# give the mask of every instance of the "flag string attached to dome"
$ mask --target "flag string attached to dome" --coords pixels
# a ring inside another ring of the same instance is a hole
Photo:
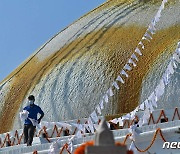
[[[72,152],[73,148],[72,140],[73,142],[75,135],[77,138],[81,138],[82,136],[81,132],[85,133],[82,131],[86,128],[92,132],[93,134],[94,132],[94,127],[96,130],[96,128],[93,123],[97,123],[97,119],[99,113],[100,116],[102,114],[102,110],[105,108],[105,104],[103,103],[109,103],[109,97],[113,96],[114,94],[112,89],[113,89],[114,86],[118,91],[120,88],[118,84],[118,80],[121,84],[124,84],[125,82],[121,76],[125,76],[127,79],[129,76],[127,72],[132,70],[133,69],[131,66],[132,64],[134,68],[135,67],[137,66],[136,62],[139,60],[137,56],[141,56],[143,55],[143,51],[145,48],[143,41],[145,40],[149,42],[150,42],[151,39],[153,39],[152,35],[154,35],[156,31],[156,25],[160,20],[161,14],[165,6],[165,2],[166,4],[168,0],[163,0],[156,14],[149,25],[146,31],[141,40],[138,44],[134,51],[134,52],[127,61],[127,62],[123,68],[120,72],[120,74],[111,85],[111,86],[105,93],[100,101],[96,106],[95,109],[90,115],[88,119],[88,124],[79,124],[77,128],[78,128],[78,130],[76,134],[71,138],[67,144],[69,147],[67,148],[71,149],[70,152]],[[52,146],[51,151],[53,151],[58,150]],[[134,110],[137,111],[137,108]],[[130,114],[129,114],[130,116],[132,115]],[[58,141],[55,142],[58,143]],[[133,110],[132,112],[134,112]]]

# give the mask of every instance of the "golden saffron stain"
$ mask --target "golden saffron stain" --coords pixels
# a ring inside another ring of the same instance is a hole
[[[66,63],[75,60],[76,60],[81,54],[83,58],[83,53],[89,52],[93,54],[94,53],[98,53],[98,58],[106,68],[103,75],[107,76],[112,72],[114,79],[119,74],[123,67],[134,51],[134,50],[141,39],[143,35],[147,28],[134,25],[131,26],[117,27],[114,26],[109,28],[105,31],[102,29],[93,32],[77,39],[68,45],[63,47],[63,48],[40,63],[35,57],[13,78],[10,91],[5,101],[4,107],[2,110],[0,121],[0,133],[2,133],[11,130],[15,117],[20,107],[22,102],[28,94],[44,76],[48,74],[51,69],[52,69],[57,65],[62,65],[64,64],[69,65]],[[143,56],[139,56],[136,54],[139,60],[136,67],[133,67],[132,71],[128,72],[129,77],[127,78],[123,77],[125,84],[120,84],[121,88],[119,93],[113,96],[113,106],[116,113],[120,113],[129,112],[137,106],[139,99],[142,86],[142,82],[146,75],[152,68],[154,62],[156,61],[158,56],[165,53],[167,48],[170,55],[175,49],[180,36],[179,32],[180,30],[180,25],[176,25],[157,32],[153,37],[150,43],[147,41],[143,41],[146,49],[142,50]],[[93,56],[92,59],[97,57]],[[115,108],[116,105],[119,108]]]

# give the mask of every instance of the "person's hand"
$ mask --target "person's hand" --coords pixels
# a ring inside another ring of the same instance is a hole
[[[39,124],[41,120],[40,119],[36,120],[38,121],[38,125]]]

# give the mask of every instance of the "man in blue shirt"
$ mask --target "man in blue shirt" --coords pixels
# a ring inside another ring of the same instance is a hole
[[[24,134],[24,143],[27,143],[27,146],[31,146],[32,144],[33,138],[35,131],[36,126],[33,125],[32,120],[35,121],[39,122],[37,123],[39,124],[41,120],[44,116],[44,113],[40,107],[34,104],[35,100],[35,97],[32,95],[31,94],[28,98],[28,103],[30,104],[23,109],[24,110],[25,110],[29,112],[28,117],[25,121],[24,126],[23,132]],[[39,114],[41,115],[40,118],[37,119],[37,115]]]

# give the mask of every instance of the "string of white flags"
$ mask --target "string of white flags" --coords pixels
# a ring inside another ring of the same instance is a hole
[[[106,91],[99,103],[96,105],[95,109],[90,115],[88,122],[91,123],[92,119],[95,123],[98,121],[97,115],[102,115],[102,111],[105,107],[106,104],[109,103],[109,97],[112,97],[114,94],[112,89],[115,87],[115,89],[119,90],[120,88],[118,83],[124,84],[125,82],[123,79],[123,77],[127,78],[129,77],[128,72],[129,71],[130,71],[135,67],[137,66],[136,62],[140,61],[139,60],[137,56],[137,55],[142,56],[143,52],[142,52],[145,48],[144,43],[143,45],[143,40],[146,40],[150,42],[151,38],[152,40],[152,35],[154,35],[156,31],[156,25],[159,21],[161,16],[161,13],[165,6],[165,3],[167,3],[167,0],[163,0],[161,5],[158,10],[155,16],[150,23],[146,31],[141,40],[138,44],[134,51],[134,52],[127,61],[127,62],[124,66],[122,70],[121,70],[119,75],[117,76],[116,80],[112,83],[110,88]],[[127,116],[129,116],[128,114]]]
[[[146,40],[150,42],[151,38],[152,40],[152,34],[153,36],[156,32],[156,26],[160,19],[163,8],[164,10],[165,4],[166,2],[167,4],[167,0],[163,0],[161,5],[158,10],[155,16],[150,23],[146,31],[141,40],[138,44],[134,51],[134,52],[127,61],[123,68],[120,72],[120,73],[115,80],[111,85],[110,87],[105,93],[100,101],[96,106],[94,111],[90,114],[90,117],[96,124],[97,120],[97,115],[102,115],[102,111],[105,107],[106,104],[109,103],[109,97],[112,97],[114,94],[112,89],[115,87],[115,89],[119,90],[120,88],[118,83],[123,84],[126,82],[123,79],[123,77],[127,78],[129,77],[128,72],[129,71],[130,71],[135,67],[138,65],[136,64],[139,60],[137,55],[141,56],[143,55],[143,51],[145,48],[143,41]],[[88,122],[91,122],[91,120],[89,119],[90,121]]]
[[[180,43],[179,41],[176,49],[174,53],[170,59],[170,61],[158,84],[151,94],[139,105],[131,112],[119,118],[116,118],[110,121],[116,124],[119,122],[120,126],[122,126],[124,120],[133,120],[135,117],[137,111],[144,111],[144,113],[142,117],[140,119],[138,123],[139,127],[143,126],[142,125],[147,123],[150,115],[154,110],[154,108],[157,108],[157,103],[164,93],[165,91],[165,89],[169,83],[171,78],[174,73],[177,66],[180,62]]]
[[[157,103],[160,98],[161,98],[165,91],[165,89],[169,83],[171,78],[175,72],[175,70],[180,62],[180,41],[179,41],[176,49],[172,57],[171,58],[169,63],[166,69],[159,82],[159,83],[153,91],[143,103],[138,106],[135,110],[130,113],[130,115],[134,115],[128,120],[131,120],[135,118],[135,116],[136,112],[140,110],[144,112],[138,123],[131,126],[130,127],[129,132],[132,134],[130,138],[131,140],[132,141],[129,149],[134,151],[135,154],[137,151],[137,150],[134,143],[135,141],[135,137],[141,133],[139,131],[138,133],[137,125],[139,125],[139,127],[143,126],[143,125],[148,123],[148,119],[150,118],[150,112],[151,114],[154,110],[154,108],[157,108]],[[113,121],[114,121],[116,122],[117,121],[113,119]],[[123,119],[123,117],[119,118],[122,119]]]
[[[142,56],[142,52],[145,48],[143,41],[145,40],[149,42],[152,40],[152,36],[156,33],[156,26],[157,24],[160,20],[161,14],[168,0],[163,0],[155,16],[151,21],[146,31],[141,40],[138,44],[134,51],[134,52],[130,57],[127,62],[124,66],[120,73],[117,77],[115,81],[111,84],[111,86],[106,92],[103,96],[101,100],[95,108],[95,109],[90,115],[88,119],[88,123],[86,124],[80,124],[76,125],[78,129],[77,133],[71,138],[67,144],[69,145],[68,147],[71,153],[73,150],[73,143],[72,145],[73,140],[75,137],[80,138],[82,137],[82,133],[80,132],[84,132],[85,134],[85,129],[86,129],[90,132],[94,133],[94,129],[97,129],[98,115],[102,115],[102,111],[105,107],[106,104],[109,103],[109,97],[112,97],[114,94],[112,89],[113,89],[114,86],[118,91],[120,88],[117,82],[119,82],[122,84],[126,83],[125,82],[122,77],[123,76],[125,76],[127,78],[129,77],[127,72],[132,70],[133,68],[137,66],[136,62],[138,62],[139,58],[138,60],[137,55]],[[131,117],[132,118],[134,113],[138,111],[138,108],[136,108],[130,115],[130,113],[118,119],[120,124],[122,124],[123,118]],[[50,150],[52,153],[58,149],[56,149],[57,147],[58,141],[56,141],[50,146]],[[172,70],[172,67],[169,66],[171,70]],[[177,59],[178,55],[178,53],[176,57]],[[168,78],[166,77],[167,80],[169,77],[168,75]],[[159,95],[161,94],[159,93],[158,93]],[[155,104],[154,104],[155,106],[157,105]],[[149,108],[151,107],[150,105]]]

